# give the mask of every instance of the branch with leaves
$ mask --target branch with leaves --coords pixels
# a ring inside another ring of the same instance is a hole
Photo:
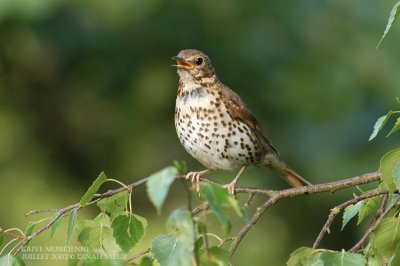
[[[234,192],[248,194],[248,200],[243,203],[232,197],[222,185],[205,178],[201,178],[200,192],[183,182],[188,193],[188,207],[184,209],[176,209],[170,215],[166,223],[167,232],[154,238],[149,247],[133,255],[133,247],[141,242],[148,223],[145,218],[133,213],[131,204],[132,192],[141,186],[146,186],[148,197],[160,214],[170,187],[175,180],[185,180],[186,166],[178,163],[133,183],[126,185],[117,180],[107,178],[104,172],[100,174],[78,203],[72,204],[59,209],[37,210],[30,211],[26,215],[31,216],[43,213],[48,214],[44,219],[28,222],[25,230],[14,228],[4,230],[0,228],[0,247],[4,244],[1,250],[0,265],[24,265],[24,255],[30,242],[47,230],[51,237],[57,232],[63,220],[68,217],[66,243],[70,247],[74,235],[81,246],[87,248],[90,256],[80,256],[84,263],[89,263],[101,256],[113,261],[115,265],[135,264],[144,265],[152,265],[155,259],[161,265],[201,265],[206,264],[229,265],[230,259],[247,233],[259,220],[268,208],[277,203],[282,199],[327,192],[332,192],[373,182],[380,181],[373,190],[363,192],[331,209],[327,220],[316,239],[312,248],[304,247],[298,249],[291,254],[288,265],[312,265],[319,263],[345,265],[364,265],[368,262],[376,265],[395,264],[400,262],[400,220],[398,216],[399,207],[400,173],[400,149],[396,149],[383,156],[380,163],[379,171],[333,182],[276,191],[258,188],[238,187]],[[330,226],[337,215],[343,211],[342,229],[357,215],[359,224],[369,217],[373,217],[361,239],[347,251],[336,251],[318,248],[325,235],[330,232]],[[100,212],[94,219],[78,220],[78,210],[97,204]],[[229,208],[245,222],[238,232],[231,233]],[[374,138],[392,115],[398,114],[398,111],[390,111],[386,116],[378,119],[370,139]],[[250,218],[246,210],[254,196],[265,197],[264,201],[257,207]],[[210,232],[208,218],[210,214],[216,215],[221,225],[221,232]],[[105,182],[119,183],[120,187],[100,194],[96,194]],[[192,197],[198,197],[200,204],[193,209],[192,205]],[[80,261],[71,255],[70,265],[77,265]],[[389,135],[398,130],[398,119]],[[217,241],[209,241],[210,237]]]
[[[144,260],[156,258],[160,264],[164,265],[166,250],[168,259],[179,260],[185,258],[189,261],[194,261],[193,251],[196,247],[199,254],[198,263],[212,259],[203,254],[213,254],[213,259],[228,261],[246,234],[268,208],[282,199],[295,197],[303,195],[334,191],[380,180],[380,174],[376,172],[334,182],[277,191],[256,188],[240,187],[236,188],[236,193],[245,193],[251,195],[259,195],[267,197],[266,201],[258,207],[253,216],[248,220],[243,207],[221,186],[203,177],[200,192],[200,197],[203,201],[203,205],[191,210],[177,210],[173,212],[168,220],[169,234],[159,236],[154,239],[150,248],[126,258],[125,262],[136,260],[151,252],[152,258],[148,257]],[[67,246],[71,243],[72,235],[74,230],[81,245],[90,247],[95,252],[106,252],[118,250],[120,254],[127,254],[141,239],[147,224],[145,219],[133,213],[130,204],[130,198],[133,190],[143,185],[147,186],[148,195],[159,212],[168,193],[168,189],[174,180],[184,178],[184,175],[179,175],[176,167],[168,167],[163,170],[129,185],[123,185],[119,188],[100,194],[95,194],[103,183],[115,180],[109,179],[102,172],[79,202],[60,209],[30,211],[25,215],[29,216],[45,212],[54,214],[50,218],[37,222],[29,222],[25,232],[18,230],[19,235],[12,233],[8,230],[0,231],[3,235],[21,241],[12,249],[14,256],[23,253],[24,248],[31,241],[45,231],[50,230],[52,235],[56,232],[63,218],[69,216],[67,234]],[[195,215],[213,213],[220,219],[224,236],[220,237],[215,234],[206,233],[207,226],[203,219]],[[246,222],[236,236],[228,236],[230,227],[228,214],[220,207],[229,206]],[[93,220],[84,220],[77,223],[77,213],[80,209],[96,204],[102,212]],[[219,245],[205,249],[206,238],[213,236],[219,241]],[[221,247],[228,241],[232,241],[229,251]],[[36,231],[32,230],[39,222],[47,222]],[[177,244],[182,250],[168,250]],[[100,236],[99,231],[109,232]],[[19,260],[16,256],[12,259]],[[182,257],[182,253],[188,255]]]
[[[30,216],[45,212],[48,216],[38,221],[28,222],[25,231],[17,228],[0,229],[0,256],[0,265],[24,265],[23,257],[26,252],[27,245],[45,231],[50,231],[50,237],[58,231],[63,219],[68,217],[68,225],[66,237],[67,246],[71,245],[74,233],[81,246],[86,247],[91,256],[84,257],[85,263],[93,262],[100,255],[112,260],[115,265],[123,265],[140,261],[140,265],[152,265],[154,260],[163,265],[201,265],[206,264],[229,265],[230,259],[247,233],[259,220],[269,207],[283,199],[350,188],[380,180],[375,189],[361,193],[331,209],[327,219],[316,239],[312,248],[302,247],[293,252],[289,258],[288,265],[312,265],[316,263],[346,265],[364,265],[368,263],[374,265],[398,265],[400,261],[400,220],[399,216],[400,164],[400,149],[394,149],[381,158],[379,171],[333,182],[277,191],[258,188],[238,187],[234,192],[247,194],[249,199],[242,204],[234,198],[219,184],[205,178],[201,179],[200,193],[183,182],[188,193],[188,209],[177,209],[171,213],[166,223],[167,233],[154,238],[149,247],[133,255],[132,250],[142,239],[148,223],[145,218],[133,213],[131,199],[136,189],[146,186],[148,196],[159,214],[174,180],[184,180],[186,169],[183,164],[177,163],[139,181],[126,185],[117,180],[107,178],[104,172],[100,174],[79,202],[59,209],[37,210],[30,211],[25,215]],[[318,248],[324,236],[330,232],[330,226],[337,215],[343,211],[342,229],[357,215],[359,224],[368,218],[373,217],[369,225],[358,242],[347,251],[336,251]],[[93,219],[77,220],[78,211],[96,204],[100,211],[99,215]],[[238,232],[231,233],[229,209],[233,210],[245,222]],[[377,120],[370,140],[374,139],[392,115],[399,114],[399,111],[392,111]],[[252,202],[253,196],[266,197],[249,219],[246,209]],[[221,225],[221,232],[209,232],[208,216],[211,214],[216,215]],[[121,187],[100,194],[96,194],[105,181],[118,183]],[[399,117],[389,134],[390,135],[399,130]],[[192,197],[199,197],[200,205],[192,208]],[[71,255],[72,265],[76,265],[79,261]],[[217,241],[209,241],[210,236]]]
[[[399,205],[400,199],[399,193],[400,189],[400,149],[394,149],[383,156],[380,162],[379,172],[381,175],[381,182],[378,187],[370,191],[367,191],[331,209],[327,220],[321,230],[314,243],[312,248],[302,247],[292,253],[287,264],[290,266],[299,265],[316,265],[321,263],[323,265],[385,265],[400,265],[400,219],[399,215],[400,207]],[[322,240],[326,233],[330,233],[330,227],[334,219],[343,210],[342,225],[342,230],[352,218],[358,216],[357,225],[359,225],[369,217],[373,216],[371,222],[358,242],[347,251],[335,251],[323,249],[318,249]],[[369,139],[370,141],[375,138],[392,116],[400,115],[400,110],[396,111],[390,111],[385,115],[379,118],[375,124],[374,129]],[[398,117],[387,137],[400,130],[400,117]],[[400,104],[399,97],[396,102]],[[397,4],[395,12],[397,12]]]

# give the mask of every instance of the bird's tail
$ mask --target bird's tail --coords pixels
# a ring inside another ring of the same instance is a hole
[[[289,167],[282,161],[278,158],[274,156],[273,160],[268,160],[268,164],[267,167],[275,172],[276,172],[288,183],[293,187],[298,187],[312,185],[311,183],[302,177],[296,172]]]
[[[311,183],[302,177],[297,173],[293,170],[287,167],[284,170],[284,174],[283,172],[282,178],[293,187],[298,187],[311,185]]]

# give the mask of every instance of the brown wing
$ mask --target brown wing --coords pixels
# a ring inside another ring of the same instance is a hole
[[[227,86],[223,85],[225,87],[221,90],[222,94],[222,99],[233,116],[233,117],[238,119],[246,124],[252,131],[256,137],[257,140],[265,152],[266,153],[271,153],[276,155],[280,154],[273,146],[270,140],[266,136],[263,131],[259,123],[251,112],[245,105],[238,95]]]

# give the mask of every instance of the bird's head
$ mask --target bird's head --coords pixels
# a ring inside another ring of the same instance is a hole
[[[200,51],[192,49],[186,49],[188,50],[183,50],[176,56],[172,57],[173,60],[176,60],[176,64],[172,66],[177,67],[177,71],[181,79],[181,80],[185,80],[190,79],[195,82],[198,81],[203,82],[216,80],[215,72],[212,66],[209,58],[205,54]]]

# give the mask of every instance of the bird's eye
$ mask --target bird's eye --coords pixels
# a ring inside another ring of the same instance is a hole
[[[203,63],[203,58],[201,57],[199,57],[195,59],[195,63],[198,67],[199,66]]]

